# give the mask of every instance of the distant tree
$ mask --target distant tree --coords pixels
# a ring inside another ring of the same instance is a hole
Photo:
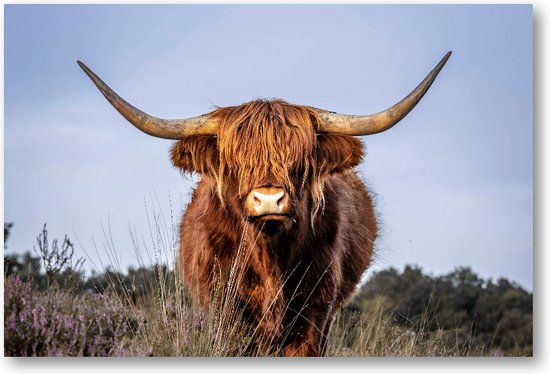
[[[7,247],[6,243],[8,238],[10,234],[10,231],[13,226],[13,223],[10,223],[4,222],[4,246],[5,250]]]

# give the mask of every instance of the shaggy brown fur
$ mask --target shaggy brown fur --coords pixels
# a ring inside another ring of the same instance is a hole
[[[350,297],[372,258],[377,229],[374,211],[368,191],[353,170],[363,157],[363,146],[357,138],[344,135],[317,135],[316,130],[321,120],[312,108],[292,105],[280,100],[258,100],[238,106],[218,109],[211,113],[220,123],[217,137],[190,137],[177,142],[172,149],[172,163],[184,171],[201,173],[202,177],[185,212],[181,226],[180,262],[188,288],[207,306],[212,301],[219,279],[228,279],[236,262],[241,275],[236,278],[236,298],[249,322],[254,324],[289,356],[322,355],[333,315]],[[282,222],[250,222],[243,208],[245,198],[252,189],[264,186],[279,186],[289,194],[292,218]]]

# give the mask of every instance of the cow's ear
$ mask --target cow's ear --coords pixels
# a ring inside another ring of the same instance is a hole
[[[171,158],[173,165],[181,169],[186,172],[193,173],[208,174],[212,175],[216,173],[219,165],[217,137],[211,136],[192,136],[178,141],[171,147]]]
[[[322,174],[339,173],[357,166],[362,160],[364,153],[363,144],[358,138],[347,135],[325,134],[319,134],[317,137],[317,168],[319,168]]]

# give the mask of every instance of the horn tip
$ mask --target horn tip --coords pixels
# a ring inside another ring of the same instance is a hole
[[[96,85],[98,84],[97,81],[100,80],[82,61],[78,60],[77,61],[77,62],[80,67],[89,77]]]
[[[438,72],[441,70],[446,63],[450,57],[452,53],[452,51],[448,51],[437,65],[434,70]]]
[[[81,69],[85,71],[87,74],[90,70],[82,61],[78,60],[77,60],[77,63]]]
[[[87,67],[82,61],[78,60],[76,61],[80,68],[83,68],[81,69],[86,70]]]

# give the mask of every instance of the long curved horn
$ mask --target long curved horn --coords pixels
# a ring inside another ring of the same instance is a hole
[[[193,135],[215,135],[217,132],[217,122],[205,115],[184,119],[167,120],[155,117],[141,111],[130,104],[120,97],[96,75],[81,61],[76,61],[110,103],[119,113],[138,129],[150,135],[161,138],[170,139],[181,139]]]
[[[441,60],[437,65],[417,87],[407,96],[399,102],[391,107],[381,112],[370,115],[345,115],[327,111],[319,110],[319,116],[323,119],[324,123],[319,126],[318,133],[334,133],[352,135],[370,135],[384,131],[392,127],[407,115],[423,97],[451,55],[452,51],[449,51]]]

